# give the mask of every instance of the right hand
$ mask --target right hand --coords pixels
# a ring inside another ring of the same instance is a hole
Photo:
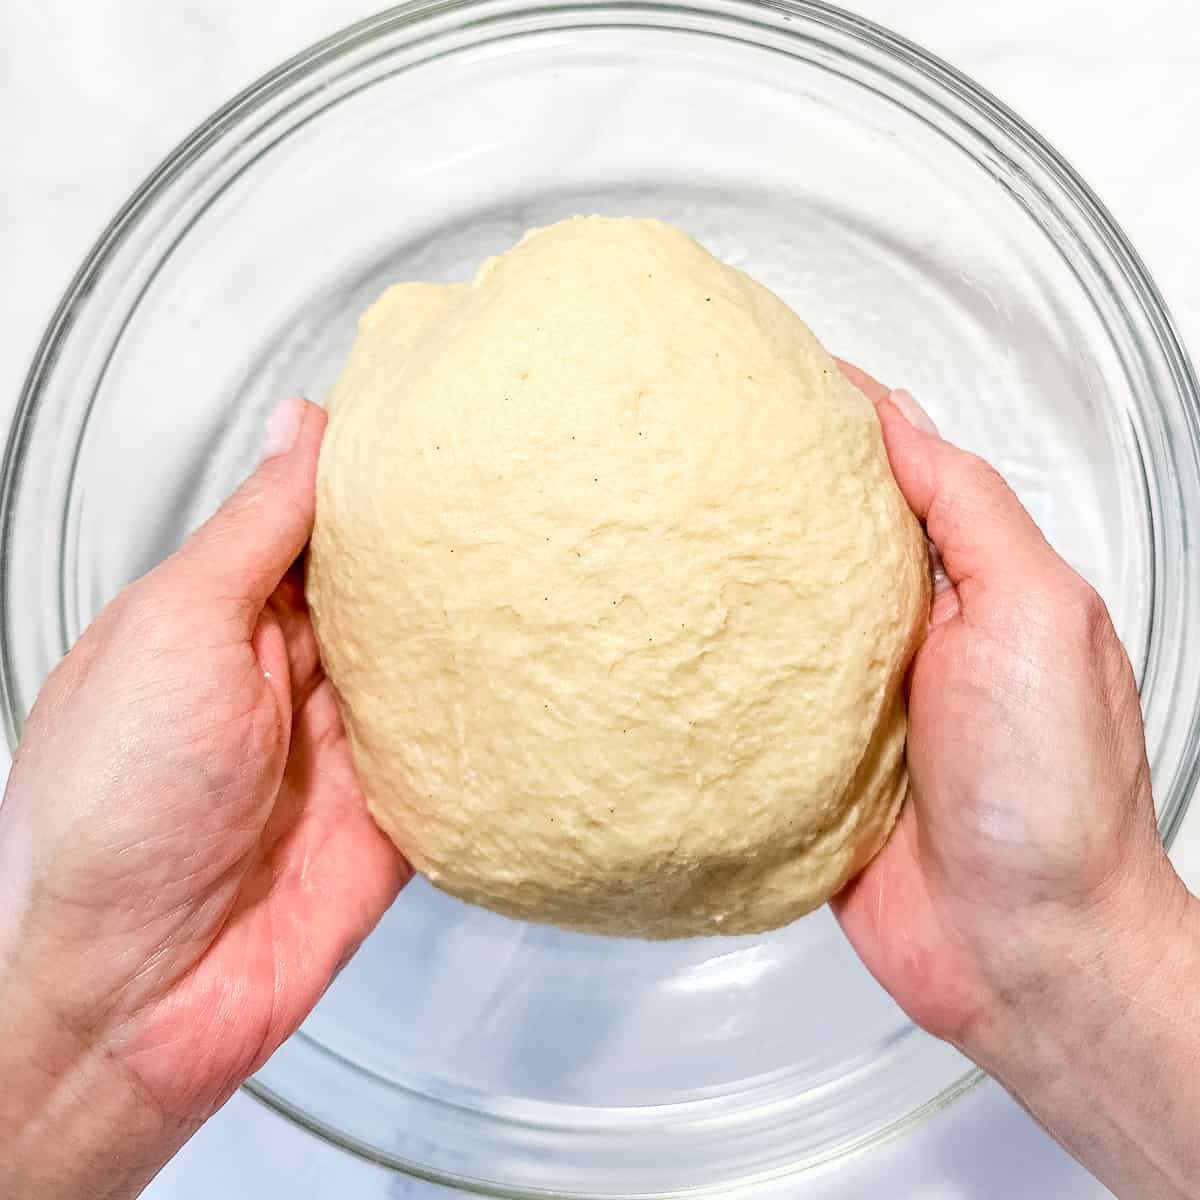
[[[939,554],[929,632],[911,667],[909,705],[910,797],[884,850],[833,903],[843,928],[868,968],[918,1025],[957,1044],[990,1070],[1002,1066],[1015,1030],[1055,1019],[1054,998],[1078,1008],[1097,971],[1134,976],[1151,967],[1173,922],[1181,921],[1191,899],[1171,867],[1158,839],[1137,689],[1132,670],[1100,596],[1053,551],[1005,481],[986,462],[943,441],[908,393],[894,393],[845,363],[844,373],[876,403],[891,464],[902,491]],[[1122,943],[1120,965],[1109,950]]]

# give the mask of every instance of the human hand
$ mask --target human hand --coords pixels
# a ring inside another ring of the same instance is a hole
[[[834,903],[843,928],[869,968],[919,1025],[974,1052],[1003,1006],[1093,953],[1115,927],[1186,905],[1188,896],[1169,865],[1157,836],[1139,703],[1133,672],[1100,597],[1054,552],[1003,479],[989,465],[942,440],[908,394],[894,393],[846,363],[843,372],[876,403],[896,481],[939,551],[929,632],[911,667],[909,703],[910,799],[886,848]]]
[[[17,750],[0,818],[0,1004],[7,1016],[0,1056],[8,1102],[0,1099],[0,1142],[6,1146],[0,1193],[38,1197],[78,1196],[78,1179],[90,1178],[88,1195],[133,1195],[183,1140],[294,1030],[403,885],[409,869],[366,812],[330,685],[321,670],[297,561],[312,529],[317,458],[326,416],[314,404],[287,402],[272,419],[266,460],[237,494],[172,557],[117,596],[49,677]],[[77,1174],[91,1151],[91,1112],[108,1112],[96,1153],[107,1168],[90,1176]],[[76,1150],[46,1163],[47,1138]],[[137,1135],[114,1147],[114,1121]]]
[[[909,394],[892,392],[847,363],[843,372],[876,403],[894,476],[937,550],[929,632],[911,667],[909,689],[909,797],[888,844],[833,903],[841,925],[867,967],[919,1026],[950,1041],[999,1078],[1056,1137],[1124,1200],[1194,1196],[1200,1165],[1194,1134],[1200,1099],[1193,1065],[1198,1044],[1187,1002],[1200,975],[1200,915],[1158,839],[1138,696],[1132,670],[1100,597],[1053,551],[1000,475],[979,459],[943,441]]]

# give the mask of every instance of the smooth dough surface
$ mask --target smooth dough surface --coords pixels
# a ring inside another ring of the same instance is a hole
[[[330,399],[331,419],[323,449],[307,588],[324,662],[338,695],[371,813],[421,872],[445,891],[516,917],[605,933],[659,938],[758,931],[782,925],[823,903],[883,845],[907,788],[901,679],[928,616],[928,568],[924,538],[892,478],[871,404],[845,379],[805,324],[777,297],[673,228],[652,220],[577,218],[528,234],[512,251],[486,262],[469,285],[395,285],[361,318],[358,340]]]

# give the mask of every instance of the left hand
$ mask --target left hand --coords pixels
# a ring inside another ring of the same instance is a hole
[[[171,558],[120,594],[100,615],[50,677],[29,719],[0,809],[0,1008],[8,1015],[0,1057],[6,1096],[0,1100],[0,1194],[46,1197],[90,1195],[132,1196],[197,1126],[293,1032],[408,879],[409,868],[366,811],[330,683],[324,678],[304,600],[301,556],[313,525],[316,465],[326,417],[316,405],[291,400],[273,417],[265,460],[234,497]],[[90,1158],[122,1169],[83,1173]],[[103,1114],[108,1144],[89,1128]],[[113,1122],[125,1131],[113,1146]]]

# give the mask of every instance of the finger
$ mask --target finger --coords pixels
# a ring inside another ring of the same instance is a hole
[[[413,870],[370,815],[351,761],[331,685],[325,680],[296,715],[291,751],[277,803],[261,839],[265,853],[274,860],[277,874],[292,876],[317,906],[307,925],[313,944],[329,954],[329,973],[335,972],[392,903]]]
[[[912,426],[921,431],[931,434],[938,435],[939,431],[932,419],[924,409],[908,391],[901,389],[893,389],[885,398],[895,406]]]
[[[835,357],[835,361],[842,374],[870,400],[877,405],[887,398],[889,389],[865,371],[848,361]]]
[[[916,429],[935,434],[937,430],[932,420],[911,394],[902,390],[890,390],[872,376],[853,364],[839,358],[834,359],[844,376],[878,407],[889,400]],[[930,564],[932,599],[929,623],[931,628],[953,618],[960,611],[957,593],[947,574],[939,550],[932,540],[927,538]]]
[[[891,401],[916,428],[932,433],[937,433],[937,426],[909,391],[900,389],[892,390],[862,369],[847,361],[835,357],[835,361],[843,375],[877,407],[885,401]]]
[[[166,576],[186,576],[192,585],[225,609],[250,634],[265,603],[303,549],[311,533],[315,508],[315,482],[320,445],[326,422],[324,410],[309,402],[295,397],[282,403],[268,423],[263,459],[255,472],[162,568]]]
[[[890,398],[879,405],[880,420],[892,470],[909,505],[926,527],[929,537],[939,551],[948,581],[958,589],[966,582],[993,583],[1016,580],[1028,581],[1059,562],[1035,522],[1002,477],[985,461],[914,425]]]
[[[265,611],[271,613],[277,621],[282,632],[286,647],[290,685],[290,702],[293,708],[300,707],[323,676],[317,644],[304,592],[304,564],[302,559],[293,564],[269,599]]]

